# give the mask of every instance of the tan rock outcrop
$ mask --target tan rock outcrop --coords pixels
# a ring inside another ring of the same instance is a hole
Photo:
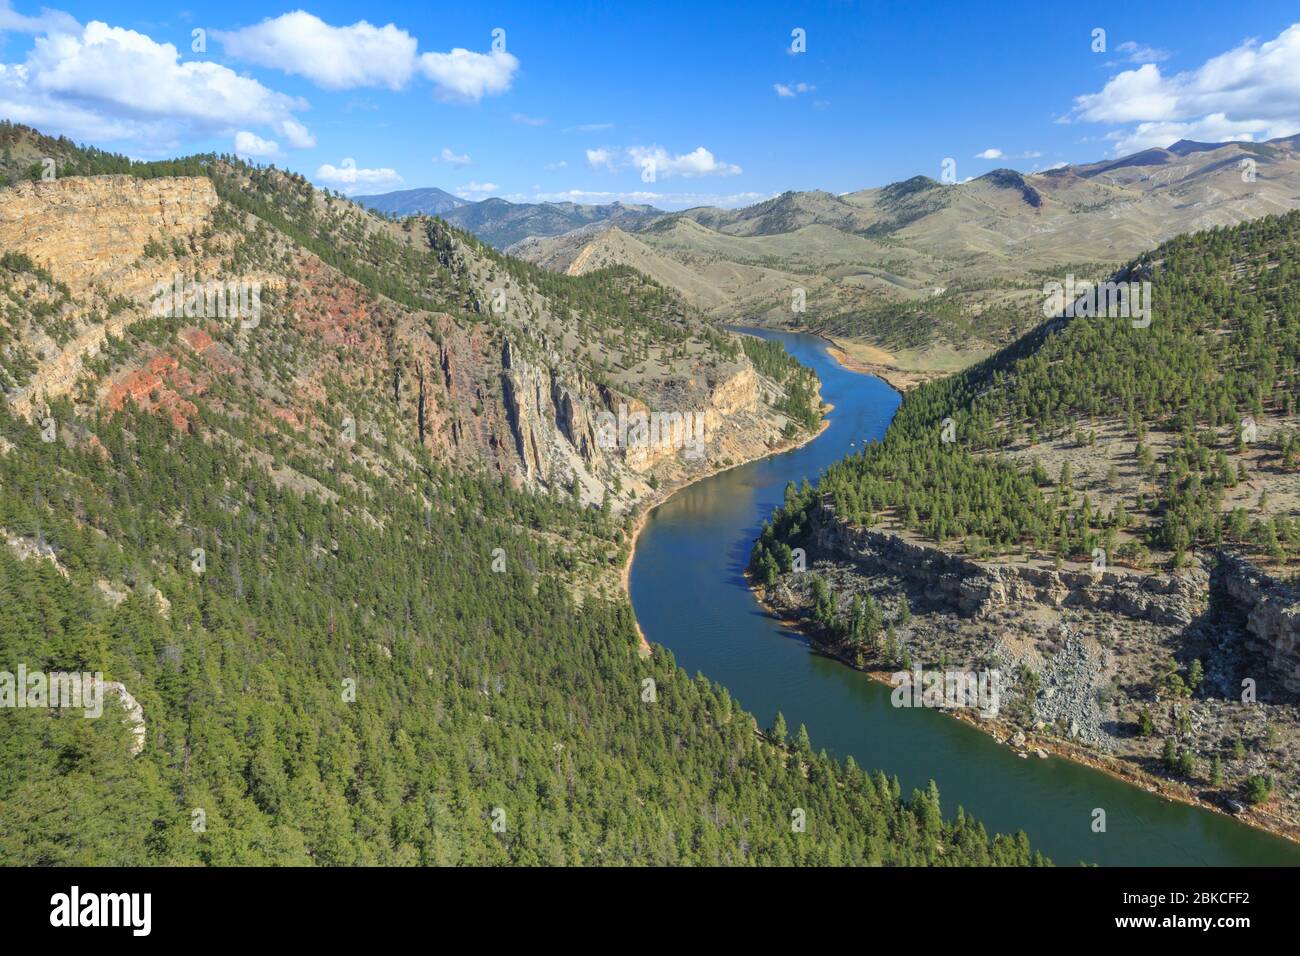
[[[124,175],[112,175],[23,182],[0,192],[0,250],[23,252],[77,292],[96,282],[129,297],[148,295],[156,278],[132,269],[150,239],[184,236],[203,227],[219,201],[213,185],[206,177],[141,179]]]

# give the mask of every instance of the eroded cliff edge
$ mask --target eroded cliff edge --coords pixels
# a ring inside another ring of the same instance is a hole
[[[1225,550],[1204,554],[1178,575],[1064,563],[975,561],[890,532],[852,526],[840,521],[825,498],[811,509],[802,539],[807,565],[756,589],[769,609],[805,629],[819,649],[887,681],[903,670],[999,672],[1001,693],[996,715],[957,706],[952,713],[980,724],[1026,756],[1060,753],[1185,801],[1239,814],[1249,823],[1300,839],[1300,650],[1300,592]],[[1255,807],[1250,797],[1263,779],[1271,786],[1269,802]],[[852,628],[854,614],[879,622],[877,627]]]

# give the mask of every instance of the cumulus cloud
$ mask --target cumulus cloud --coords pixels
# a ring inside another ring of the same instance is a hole
[[[605,148],[597,148],[585,150],[587,162],[594,169],[603,169],[611,171],[615,168],[617,157],[615,151]]]
[[[438,156],[434,157],[434,162],[441,162],[456,166],[464,166],[471,164],[471,157],[467,154],[456,154],[450,147],[443,147]]]
[[[228,55],[254,64],[305,77],[324,89],[337,90],[361,87],[385,87],[395,90],[404,87],[415,69],[417,39],[391,23],[377,28],[363,19],[349,26],[332,26],[312,14],[298,10],[235,31],[212,31]]]
[[[0,22],[35,33],[32,49],[22,64],[0,64],[0,115],[76,138],[103,141],[131,140],[145,150],[169,148],[189,137],[232,136],[238,127],[261,126],[281,135],[294,147],[315,144],[309,130],[292,115],[308,107],[305,101],[272,90],[221,65],[206,61],[182,61],[175,45],[159,43],[144,34],[95,21],[82,26],[66,15],[47,12],[36,18],[18,17],[7,5],[0,9]]]
[[[999,148],[988,148],[979,153],[975,154],[975,158],[989,160],[994,160],[1003,158],[1004,154]]]
[[[456,191],[463,196],[485,197],[500,191],[500,186],[494,183],[489,182],[483,183],[472,181],[462,186]]]
[[[361,187],[372,188],[389,188],[404,184],[404,179],[392,168],[358,168],[354,158],[349,157],[343,159],[339,165],[323,164],[317,169],[315,178],[325,185],[338,189],[348,195],[358,192]]]
[[[621,148],[602,148],[586,150],[587,163],[591,168],[609,171],[629,167],[652,172],[655,178],[670,178],[676,176],[691,178],[712,175],[726,176],[739,174],[743,171],[739,165],[718,161],[710,151],[701,146],[688,153],[673,155],[661,146],[630,146]]]
[[[775,193],[744,192],[725,194],[689,192],[667,192],[643,190],[625,191],[595,191],[576,189],[546,192],[536,191],[530,195],[518,194],[502,197],[519,202],[572,202],[582,204],[603,204],[617,202],[653,205],[665,209],[689,208],[695,206],[714,206],[729,208],[751,204],[773,198]]]
[[[422,73],[435,84],[436,94],[442,99],[452,101],[477,102],[485,96],[503,93],[509,89],[519,65],[518,59],[506,51],[494,51],[484,55],[461,48],[456,48],[447,53],[426,53],[419,55],[418,66]]]
[[[1216,141],[1266,139],[1289,135],[1300,129],[1300,24],[1293,24],[1273,39],[1262,43],[1253,39],[1211,59],[1195,69],[1166,76],[1154,62],[1114,75],[1099,92],[1078,96],[1066,120],[1112,124],[1137,124],[1127,129],[1112,131],[1108,136],[1119,154],[1154,146],[1166,146],[1180,138],[1207,139]]]
[[[249,131],[240,130],[235,134],[234,150],[237,155],[247,158],[271,158],[279,155],[279,147],[277,142],[265,139]]]
[[[278,124],[279,130],[286,138],[292,147],[302,149],[311,148],[316,145],[316,139],[303,124],[292,118],[288,118]]]
[[[816,89],[813,85],[802,82],[789,84],[775,83],[774,89],[778,96],[784,98],[793,98],[801,94],[814,91]]]

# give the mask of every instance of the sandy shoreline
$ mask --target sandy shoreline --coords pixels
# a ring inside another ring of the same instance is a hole
[[[853,358],[831,338],[818,334],[827,344],[827,351],[843,369],[880,378],[896,391],[903,393],[935,376],[927,376],[923,373],[905,371],[891,366],[869,363]]]

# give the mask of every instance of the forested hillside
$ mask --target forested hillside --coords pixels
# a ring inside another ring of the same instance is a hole
[[[1295,477],[1300,461],[1295,415],[1300,328],[1300,213],[1174,238],[1125,268],[1123,279],[1152,282],[1154,305],[1150,327],[1137,327],[1127,318],[1083,318],[1047,323],[1004,351],[959,375],[926,385],[907,395],[885,439],[829,469],[818,488],[832,495],[838,513],[853,523],[894,527],[978,556],[1017,553],[1088,561],[1097,546],[1137,567],[1166,562],[1180,567],[1193,550],[1226,543],[1268,563],[1289,564],[1300,552],[1300,526],[1295,517]]]
[[[1003,675],[1002,740],[1024,753],[1055,751],[1101,765],[1181,800],[1247,815],[1253,824],[1296,835],[1300,720],[1296,633],[1296,563],[1300,555],[1300,424],[1296,413],[1300,328],[1300,212],[1176,238],[1129,264],[1116,279],[1152,283],[1151,323],[1118,316],[1050,320],[969,371],[909,391],[883,440],[831,466],[816,485],[792,486],[753,548],[749,569],[771,607],[786,620],[800,620],[821,647],[859,668],[886,673],[913,667],[992,669]]]
[[[721,416],[749,414],[776,435],[791,420],[767,409],[787,395],[727,336],[702,327],[673,297],[626,269],[566,281],[506,258],[431,219],[386,223],[289,175],[208,156],[158,165],[72,150],[64,171],[171,177],[158,186],[174,227],[165,235],[125,204],[118,224],[44,230],[40,253],[0,249],[5,402],[0,415],[0,670],[100,672],[140,705],[138,718],[110,694],[101,720],[54,708],[0,707],[0,859],[9,864],[1023,864],[1041,862],[1022,835],[992,837],[962,812],[940,807],[937,790],[900,794],[898,782],[815,752],[804,735],[767,734],[718,686],[680,671],[665,648],[643,657],[626,597],[607,586],[625,560],[631,518],[609,507],[621,483],[641,474],[583,444],[584,401],[650,396],[718,376]],[[266,313],[256,326],[148,314],[145,294],[157,277],[179,272],[263,280]],[[586,464],[542,470],[540,403],[557,404],[555,429]],[[112,235],[109,252],[63,261],[51,250]],[[810,387],[804,372],[766,351],[755,357],[778,378]],[[123,193],[131,180],[66,180],[69,188]],[[42,199],[27,182],[0,194],[5,203]],[[489,305],[494,282],[511,292],[504,315]],[[26,222],[9,218],[5,233],[27,241]]]

